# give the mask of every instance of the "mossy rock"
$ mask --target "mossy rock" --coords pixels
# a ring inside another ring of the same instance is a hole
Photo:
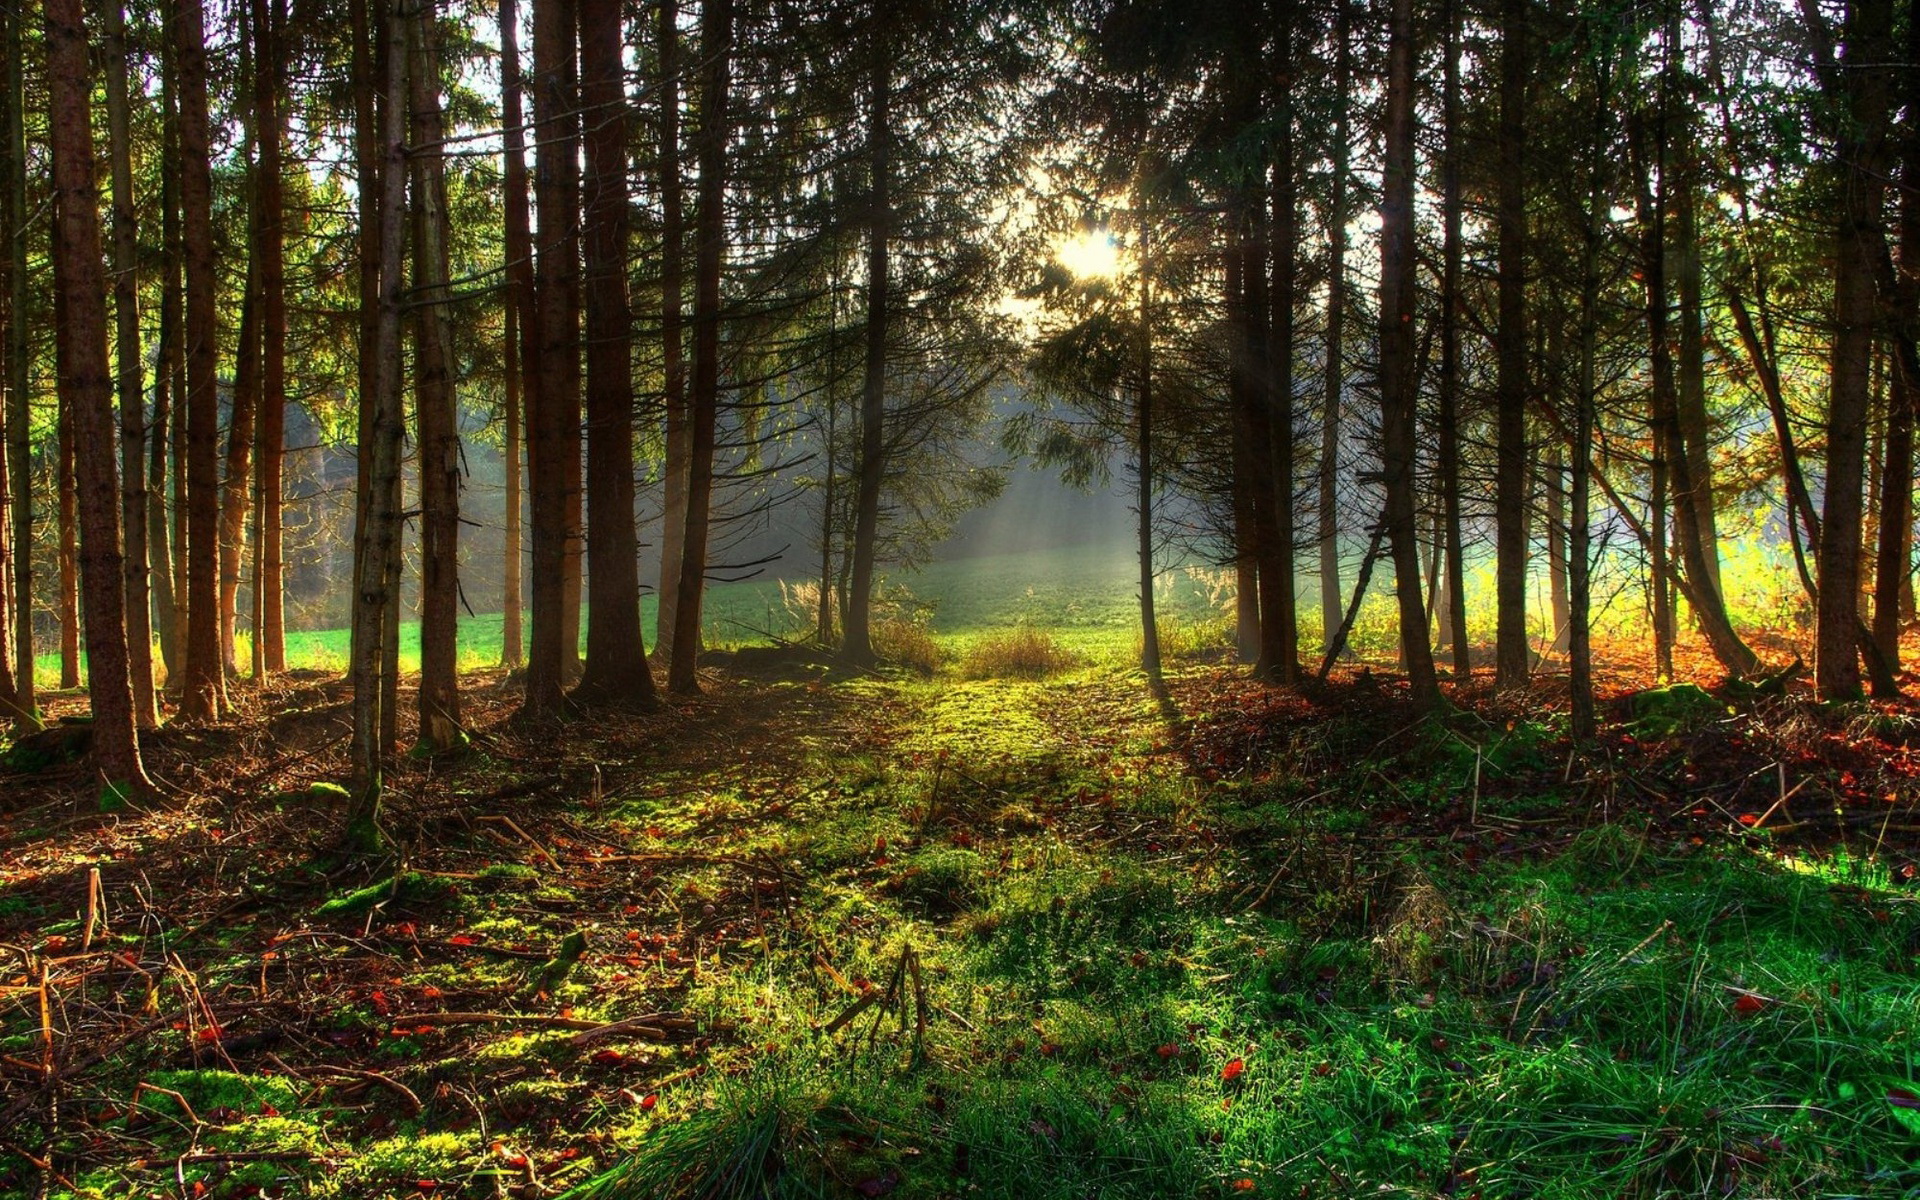
[[[1695,684],[1679,683],[1668,687],[1644,690],[1622,698],[1621,703],[1633,734],[1643,737],[1662,738],[1693,731],[1724,718],[1729,710],[1726,704]]]

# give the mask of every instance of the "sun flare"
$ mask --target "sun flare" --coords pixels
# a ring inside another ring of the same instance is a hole
[[[1104,230],[1094,229],[1082,231],[1055,243],[1055,261],[1079,278],[1106,278],[1118,275],[1122,267],[1120,247],[1111,234]]]

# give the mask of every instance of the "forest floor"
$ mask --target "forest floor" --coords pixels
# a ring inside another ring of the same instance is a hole
[[[347,725],[343,688],[328,675],[287,678],[220,728],[164,730],[147,743],[166,803],[103,813],[82,763],[22,762],[0,780],[0,1196],[537,1197],[590,1183],[612,1197],[1885,1196],[1920,1191],[1920,710],[1728,693],[1615,702],[1597,745],[1568,744],[1552,679],[1525,696],[1462,688],[1447,719],[1416,718],[1387,677],[1365,672],[1299,691],[1258,688],[1218,665],[1182,665],[1157,705],[1136,674],[1104,666],[1037,680],[851,676],[768,650],[721,656],[702,697],[644,715],[590,715],[558,728],[514,725],[515,688],[496,671],[467,679],[473,748],[455,761],[402,760],[386,816],[393,860],[339,861],[340,810],[307,784],[341,777]]]

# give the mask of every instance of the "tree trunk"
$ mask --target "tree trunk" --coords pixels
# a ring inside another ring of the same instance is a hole
[[[1528,59],[1528,0],[1503,0],[1501,10],[1501,67],[1497,194],[1498,278],[1495,519],[1496,525],[1496,685],[1505,688],[1524,686],[1530,673],[1526,604],[1529,549],[1525,533],[1527,479],[1526,410],[1528,391],[1526,343],[1526,257],[1525,126],[1530,67]]]
[[[10,6],[5,15],[7,39],[6,74],[8,169],[6,208],[6,232],[8,283],[7,450],[11,495],[12,586],[14,590],[13,727],[16,733],[31,732],[42,727],[36,699],[33,568],[33,510],[29,332],[27,326],[28,265],[25,231],[27,223],[27,149],[24,119],[25,108],[23,30],[25,12]]]
[[[57,561],[59,589],[60,644],[60,686],[64,691],[80,687],[80,612],[78,562],[78,482],[76,476],[76,456],[70,393],[62,388],[58,403],[56,483],[57,493]],[[55,296],[56,350],[71,328],[68,309],[73,297],[56,288]],[[60,218],[56,210],[51,233],[55,240],[63,236],[58,227]]]
[[[684,556],[691,429],[687,405],[683,344],[684,191],[681,167],[678,0],[661,0],[659,21],[660,105],[658,168],[662,210],[661,241],[661,322],[664,425],[663,506],[660,577],[655,638],[657,654],[669,654],[676,624],[680,571]]]
[[[213,254],[206,41],[202,0],[176,0],[174,23],[179,95],[179,137],[185,289],[185,351],[187,382],[187,485],[188,619],[185,675],[180,714],[186,721],[217,721],[225,704],[219,625],[219,520],[217,281]]]
[[[154,695],[146,512],[145,453],[146,425],[138,296],[139,286],[131,155],[125,19],[121,0],[106,0],[102,6],[105,41],[105,95],[109,129],[112,190],[112,257],[114,280],[116,389],[120,408],[121,486],[121,526],[124,536],[124,576],[126,639],[134,718],[139,728],[153,729],[159,721]]]
[[[1252,324],[1247,279],[1252,252],[1249,245],[1250,224],[1243,197],[1228,218],[1222,276],[1229,339],[1230,457],[1231,470],[1230,489],[1234,567],[1236,582],[1236,643],[1238,658],[1260,674],[1261,627],[1259,581],[1260,515],[1256,497],[1261,485],[1260,462],[1254,448],[1267,440],[1254,377]],[[1252,119],[1257,114],[1242,111],[1245,118]]]
[[[147,794],[153,790],[140,758],[126,643],[124,568],[120,557],[120,497],[114,458],[115,432],[106,342],[105,282],[103,278],[91,127],[87,32],[79,0],[44,0],[54,189],[61,214],[53,252],[57,291],[68,296],[64,336],[58,338],[59,374],[74,435],[79,442],[80,502],[83,515],[90,701],[93,715],[92,749],[95,765],[109,788]]]
[[[1872,633],[1890,673],[1900,669],[1899,637],[1908,600],[1911,595],[1915,413],[1920,404],[1920,379],[1915,379],[1906,355],[1896,355],[1886,427],[1879,537],[1876,560]],[[1906,56],[1905,124],[1900,133],[1902,187],[1899,194],[1899,259],[1891,314],[1909,345],[1920,331],[1920,21],[1909,18]]]
[[[1682,538],[1691,538],[1698,548],[1682,550],[1688,561],[1697,555],[1708,574],[1699,587],[1723,598],[1712,470],[1712,453],[1705,384],[1706,348],[1702,266],[1696,219],[1697,183],[1690,166],[1674,172],[1671,200],[1663,178],[1662,201],[1671,205],[1672,245],[1679,305],[1676,417],[1688,487],[1675,495],[1688,522],[1681,529]],[[1683,158],[1692,159],[1690,133],[1670,143]]]
[[[1567,561],[1567,514],[1566,471],[1562,446],[1555,444],[1550,449],[1545,467],[1545,480],[1550,606],[1552,621],[1550,651],[1556,655],[1567,652],[1571,618]]]
[[[1324,645],[1331,645],[1343,617],[1338,545],[1337,478],[1341,400],[1344,382],[1344,330],[1346,299],[1347,199],[1351,62],[1351,19],[1348,0],[1337,0],[1336,31],[1337,50],[1333,91],[1335,108],[1332,140],[1331,193],[1328,222],[1329,266],[1325,345],[1325,382],[1317,479],[1318,495],[1317,536]]]
[[[1449,630],[1454,679],[1464,681],[1471,677],[1471,648],[1468,636],[1461,520],[1460,438],[1459,429],[1460,387],[1459,317],[1465,302],[1462,291],[1462,221],[1459,50],[1461,17],[1459,0],[1446,0],[1443,88],[1444,157],[1442,171],[1443,269],[1439,335],[1441,346],[1438,385],[1438,443],[1437,450],[1447,615],[1442,625]]]
[[[871,665],[875,657],[871,642],[871,591],[876,562],[879,507],[885,468],[886,368],[889,310],[889,240],[891,223],[891,69],[879,4],[873,7],[868,87],[868,165],[870,174],[867,219],[867,270],[865,340],[866,357],[862,397],[849,608],[843,615],[843,655],[857,666]]]
[[[225,458],[225,477],[221,491],[219,517],[219,636],[224,676],[230,681],[239,678],[236,652],[237,602],[251,499],[252,458],[255,423],[260,394],[261,340],[259,258],[249,252],[237,345]],[[249,246],[257,249],[259,216],[257,201],[258,165],[249,171],[257,202],[250,204],[247,225]]]
[[[164,506],[170,516],[164,552],[156,542],[153,557],[167,559],[172,616],[162,637],[163,649],[169,636],[174,650],[168,660],[168,692],[181,695],[185,684],[188,635],[188,520],[186,456],[188,399],[183,277],[185,256],[179,171],[163,172],[162,212],[166,275],[162,296],[163,353],[157,368],[168,380],[170,405],[164,425],[156,411],[155,458],[167,460],[165,469],[156,471],[156,490],[162,478],[169,483]],[[168,161],[179,162],[179,132],[177,49],[175,40],[163,37],[163,153]]]
[[[641,631],[633,448],[632,317],[625,273],[628,239],[627,147],[630,122],[622,72],[621,0],[579,0],[583,109],[592,115],[587,127],[584,213],[587,380],[588,559],[590,591],[585,668],[577,694],[583,699],[649,707],[655,699]]]
[[[260,209],[255,253],[260,262],[261,364],[259,407],[256,426],[256,561],[253,573],[255,661],[265,673],[286,671],[284,620],[283,485],[285,442],[287,320],[284,271],[283,149],[286,137],[284,38],[288,0],[252,0],[256,35],[256,137],[259,143],[257,202]]]
[[[1294,375],[1296,278],[1296,248],[1299,238],[1293,104],[1296,65],[1295,24],[1292,7],[1283,0],[1273,7],[1278,16],[1273,102],[1275,131],[1269,246],[1272,274],[1267,296],[1268,326],[1265,339],[1268,389],[1271,483],[1266,498],[1271,516],[1271,538],[1261,561],[1262,658],[1267,664],[1266,676],[1286,686],[1300,682],[1295,577],[1294,465],[1295,449]]]
[[[1858,698],[1861,688],[1855,629],[1859,619],[1863,464],[1870,391],[1870,372],[1878,309],[1874,278],[1876,250],[1880,246],[1890,85],[1888,64],[1893,14],[1890,0],[1850,0],[1843,37],[1844,84],[1834,101],[1843,108],[1834,121],[1839,133],[1835,157],[1841,194],[1836,233],[1834,332],[1830,354],[1831,381],[1827,423],[1827,471],[1818,558],[1820,590],[1817,611],[1816,689],[1825,700]],[[1810,21],[1822,20],[1816,11],[1808,11]]]
[[[568,412],[577,412],[579,377],[578,117],[575,54],[576,21],[573,0],[538,0],[533,9],[535,70],[536,188],[541,224],[538,261],[541,385],[528,396],[533,568],[532,623],[525,708],[530,717],[557,715],[564,704],[564,685],[575,655],[567,640],[574,625],[566,618],[569,545],[568,482],[578,473],[578,441],[568,436]]]
[[[1135,405],[1136,529],[1142,647],[1141,665],[1152,691],[1164,695],[1161,648],[1158,637],[1154,587],[1156,578],[1153,549],[1154,453],[1154,428],[1153,279],[1149,227],[1142,189],[1136,184],[1134,206],[1137,234],[1139,308],[1136,335],[1137,372]]]
[[[351,638],[353,798],[345,834],[349,848],[375,851],[383,841],[378,824],[383,783],[385,680],[391,659],[385,644],[391,625],[387,611],[398,604],[391,585],[397,574],[401,514],[398,504],[403,429],[401,327],[404,293],[407,61],[404,19],[397,4],[389,4],[380,23],[385,72],[380,105],[380,189],[376,206],[373,195],[362,192],[363,221],[371,208],[379,215],[374,247],[379,301],[371,345],[370,382],[362,424],[361,454],[365,479],[355,524],[355,589]],[[372,108],[371,73],[358,74],[362,116]],[[372,131],[362,127],[363,147],[372,141]]]
[[[177,594],[168,496],[169,468],[169,436],[176,409],[182,408],[182,399],[174,385],[181,358],[180,230],[177,172],[163,172],[160,199],[162,231],[162,269],[159,335],[154,367],[153,408],[149,429],[146,514],[152,602],[152,621],[159,645],[168,690],[178,690],[184,669],[181,619],[185,608]],[[162,94],[162,156],[168,161],[177,161],[177,121],[174,113],[172,51],[163,37]]]
[[[540,331],[531,237],[519,49],[519,20],[515,0],[501,0],[499,17],[502,51],[502,94],[505,154],[504,173],[504,216],[508,287],[506,337],[507,372],[505,545],[502,665],[512,669],[523,662],[522,520],[523,416],[537,409]]]
[[[1413,341],[1415,297],[1415,238],[1413,200],[1415,181],[1415,56],[1412,0],[1392,0],[1390,11],[1383,188],[1380,207],[1381,255],[1379,322],[1382,472],[1386,496],[1385,526],[1394,562],[1402,651],[1415,703],[1425,709],[1437,708],[1442,702],[1433,662],[1420,587],[1414,477],[1418,374]]]
[[[458,687],[456,638],[459,607],[458,547],[462,456],[456,421],[457,404],[451,357],[448,225],[435,2],[424,0],[416,5],[409,23],[410,151],[413,233],[413,286],[411,290],[415,352],[416,426],[421,508],[420,679],[417,700],[418,747],[429,754],[454,750],[465,744]]]
[[[695,223],[695,282],[694,357],[688,415],[689,437],[685,530],[670,656],[669,689],[678,694],[698,693],[697,664],[701,639],[702,602],[709,525],[719,383],[721,282],[725,252],[725,162],[730,119],[728,115],[733,29],[733,0],[704,0],[701,19],[702,90],[700,105],[702,125],[698,155],[699,176]]]

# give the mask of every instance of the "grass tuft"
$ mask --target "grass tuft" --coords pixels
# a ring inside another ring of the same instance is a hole
[[[1078,658],[1058,642],[1049,631],[1025,624],[1011,630],[987,635],[974,642],[967,650],[960,664],[960,674],[969,680],[990,679],[1043,679],[1078,666]]]

